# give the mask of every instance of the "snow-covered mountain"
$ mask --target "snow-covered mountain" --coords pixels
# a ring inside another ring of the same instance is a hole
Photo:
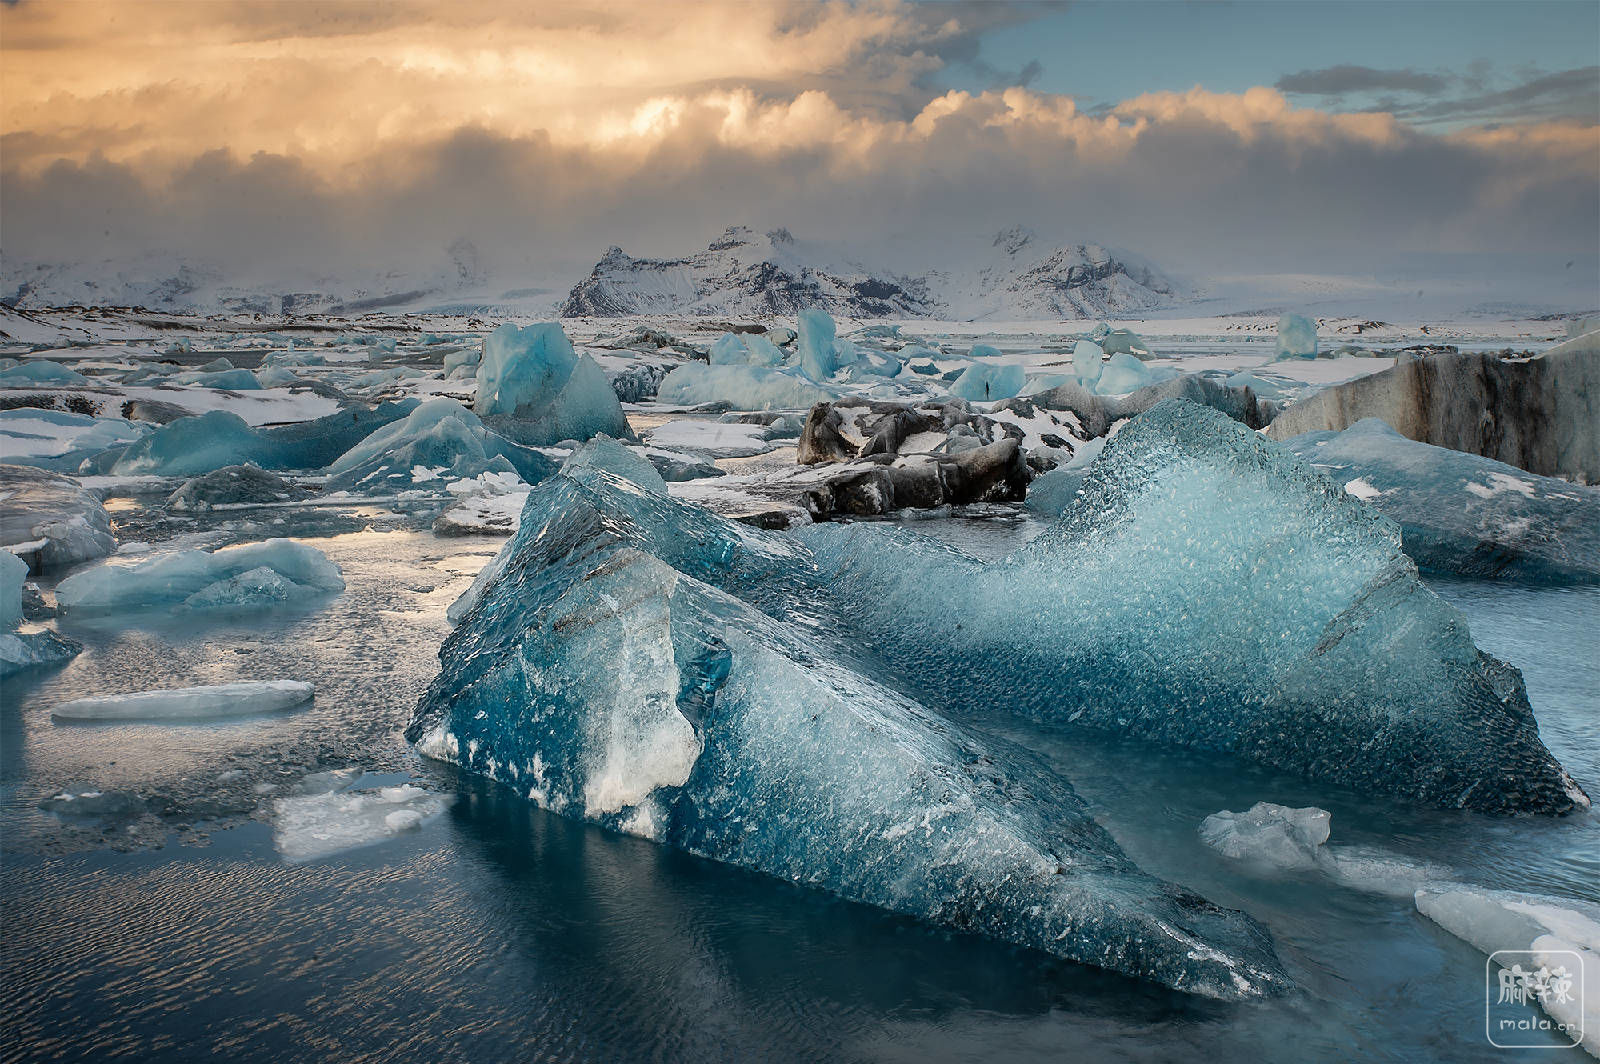
[[[1030,230],[1014,226],[951,261],[920,271],[901,271],[873,264],[854,251],[796,239],[784,228],[760,236],[745,226],[730,227],[704,250],[682,259],[637,259],[613,246],[571,293],[561,308],[562,316],[619,316],[662,313],[728,316],[791,315],[806,307],[820,307],[843,317],[920,317],[963,320],[1028,320],[1116,316],[1166,305],[1179,295],[1179,287],[1153,267],[1093,244],[1042,247]]]
[[[160,250],[97,262],[55,263],[19,261],[6,256],[0,269],[0,304],[25,310],[67,306],[134,307],[165,311],[236,314],[297,315],[318,313],[339,315],[463,302],[471,309],[497,296],[473,243],[459,239],[442,251],[410,269],[355,277],[326,275],[307,271],[252,277],[211,263]],[[537,294],[537,289],[508,295]]]

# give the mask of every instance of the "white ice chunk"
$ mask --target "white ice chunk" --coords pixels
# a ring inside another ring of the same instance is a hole
[[[98,610],[104,612],[165,606],[179,603],[216,584],[265,567],[294,584],[320,592],[341,592],[345,585],[337,566],[315,547],[285,539],[274,539],[215,551],[185,550],[130,566],[103,565],[68,577],[57,586],[57,603],[63,611]],[[235,597],[229,605],[250,605],[243,598]],[[225,589],[216,589],[212,595],[220,597]],[[269,605],[278,600],[270,598],[260,604]]]
[[[1534,999],[1556,1022],[1584,1031],[1583,1049],[1600,1059],[1600,905],[1575,899],[1483,889],[1459,884],[1439,889],[1421,889],[1414,893],[1419,912],[1488,956],[1503,950],[1532,954],[1530,969],[1566,967],[1570,975],[1574,966],[1581,968],[1581,979],[1575,980],[1568,995],[1553,993]]]
[[[409,784],[371,790],[339,790],[277,799],[274,803],[274,845],[285,860],[296,864],[380,842],[414,831],[446,810],[448,798]]]
[[[206,719],[276,712],[309,702],[314,696],[313,684],[299,681],[277,680],[273,681],[246,682],[83,698],[59,704],[52,711],[52,717],[59,720],[90,721],[165,721]]]

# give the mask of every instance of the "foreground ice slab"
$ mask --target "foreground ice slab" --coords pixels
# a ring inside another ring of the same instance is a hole
[[[534,489],[520,525],[490,580],[441,649],[442,669],[407,732],[422,752],[508,784],[545,808],[966,932],[978,933],[1214,997],[1237,1000],[1271,993],[1287,985],[1264,932],[1252,920],[1138,871],[1069,787],[1022,751],[982,742],[904,696],[831,659],[803,625],[789,625],[696,578],[737,570],[760,586],[805,565],[805,552],[787,538],[761,534],[597,471],[582,482],[559,476]]]
[[[337,566],[315,547],[285,539],[274,539],[214,551],[184,550],[131,566],[105,565],[69,576],[56,587],[57,606],[64,612],[116,612],[187,604],[194,608],[247,608],[278,605],[344,590],[345,585]]]
[[[882,647],[886,666],[902,670],[941,705],[1013,711],[1037,718],[1242,756],[1297,773],[1415,802],[1492,812],[1566,813],[1589,801],[1542,744],[1519,671],[1478,651],[1460,614],[1422,586],[1400,546],[1398,528],[1296,458],[1216,411],[1168,400],[1140,416],[1107,443],[1063,517],[1018,555],[992,566],[900,530],[863,525],[815,526],[798,533],[814,552],[826,593],[860,631]]]
[[[1573,899],[1483,889],[1462,885],[1416,891],[1415,904],[1421,913],[1488,956],[1504,949],[1525,955],[1507,958],[1505,963],[1526,962],[1530,971],[1565,969],[1565,976],[1580,976],[1563,987],[1547,987],[1544,995],[1528,994],[1528,1004],[1538,1004],[1555,1022],[1583,1032],[1582,1047],[1592,1056],[1600,1058],[1600,918],[1600,905]]]
[[[1401,525],[1405,551],[1423,568],[1475,577],[1514,579],[1541,583],[1600,582],[1600,490],[1530,473],[1494,460],[1406,439],[1378,418],[1366,418],[1340,433],[1316,432],[1292,438],[1285,445]]]
[[[309,702],[314,696],[313,684],[297,681],[246,682],[83,698],[59,704],[52,711],[52,717],[61,720],[84,721],[181,721],[277,712]]]
[[[0,465],[0,545],[35,558],[39,567],[64,566],[105,556],[117,547],[109,515],[98,498],[69,477],[25,466]]]

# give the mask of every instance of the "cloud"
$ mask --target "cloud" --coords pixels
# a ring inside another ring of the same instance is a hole
[[[1385,70],[1356,65],[1340,65],[1314,70],[1307,70],[1281,77],[1275,86],[1279,91],[1294,94],[1337,96],[1358,92],[1396,91],[1432,95],[1445,91],[1451,80],[1443,76],[1409,69]]]
[[[899,235],[906,254],[937,258],[949,237],[1024,221],[1057,238],[1098,239],[1202,275],[1223,267],[1355,263],[1413,248],[1492,255],[1508,249],[1593,254],[1600,225],[1600,126],[1571,116],[1586,87],[1580,71],[1470,94],[1495,121],[1473,126],[1457,112],[1444,133],[1423,126],[1456,101],[1394,82],[1433,75],[1351,68],[1300,73],[1300,84],[1375,86],[1375,74],[1406,102],[1379,113],[1298,106],[1280,89],[1149,93],[1087,111],[1066,96],[1035,91],[1039,60],[1013,72],[991,70],[984,92],[944,91],[935,75],[955,63],[978,64],[981,34],[1037,13],[1029,5],[897,3],[495,4],[125,4],[84,2],[1,7],[0,202],[7,259],[66,262],[165,249],[244,271],[406,271],[465,236],[493,267],[538,278],[581,274],[610,243],[640,254],[681,253],[733,222],[856,241]],[[1515,108],[1547,109],[1549,121],[1504,123]]]

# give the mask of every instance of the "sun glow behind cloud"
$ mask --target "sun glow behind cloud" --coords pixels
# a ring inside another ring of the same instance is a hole
[[[876,232],[884,227],[1028,220],[1193,257],[1228,235],[1238,257],[1289,239],[1349,250],[1359,244],[1470,251],[1502,246],[1591,248],[1600,211],[1600,135],[1594,122],[1566,118],[1427,131],[1387,112],[1341,113],[1295,103],[1280,90],[1149,92],[1085,112],[1073,98],[1014,85],[966,91],[937,84],[939,73],[974,57],[984,32],[1036,16],[1039,9],[999,4],[809,3],[537,4],[413,3],[23,2],[0,7],[0,183],[8,254],[81,254],[150,244],[200,251],[259,238],[254,253],[391,255],[466,233],[481,241],[533,242],[583,258],[612,240],[665,244],[731,220]]]

